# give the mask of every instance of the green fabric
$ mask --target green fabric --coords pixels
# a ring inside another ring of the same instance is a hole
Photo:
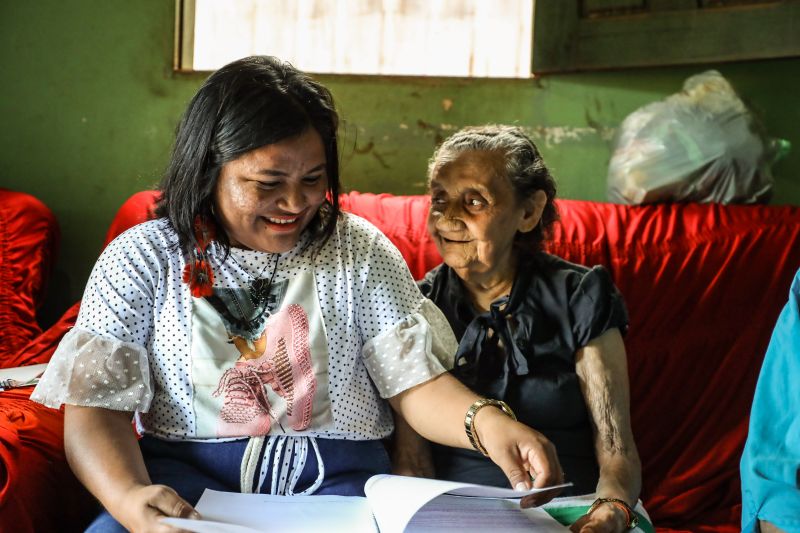
[[[565,506],[544,508],[552,517],[562,525],[567,526],[571,525],[588,511],[589,506]],[[638,527],[645,533],[656,533],[653,525],[642,515],[636,512],[639,519]]]

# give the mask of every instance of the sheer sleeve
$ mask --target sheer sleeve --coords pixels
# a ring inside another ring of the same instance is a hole
[[[384,235],[376,230],[362,249],[363,255],[358,259],[360,287],[357,305],[357,318],[362,341],[362,356],[370,376],[377,387],[382,397],[390,397],[418,384],[429,380],[445,372],[452,367],[457,342],[445,317],[433,303],[422,296],[400,253]]]
[[[45,373],[31,396],[32,399],[49,407],[58,408],[63,404],[100,407],[118,410],[147,412],[152,398],[152,390],[146,352],[142,346],[102,337],[74,327],[64,337],[54,354]]]
[[[572,327],[576,345],[582,347],[609,329],[618,328],[623,334],[627,331],[628,323],[628,315],[622,296],[614,285],[608,272],[603,266],[595,266],[581,277],[569,300],[569,307],[572,318]]]
[[[418,311],[407,316],[387,330],[367,342],[363,348],[362,355],[371,377],[383,398],[388,398],[400,393],[407,389],[436,377],[452,368],[454,356],[458,346],[454,335],[445,317],[432,301],[425,299]]]
[[[76,327],[64,336],[31,398],[48,406],[56,408],[65,403],[78,405],[102,407],[119,410],[147,412],[152,398],[152,390],[147,347],[153,327],[155,284],[159,276],[157,247],[135,228],[114,240],[105,250],[95,265],[84,293]]]

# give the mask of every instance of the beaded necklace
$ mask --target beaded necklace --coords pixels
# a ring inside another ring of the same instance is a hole
[[[248,286],[251,301],[254,307],[260,310],[259,315],[255,318],[259,320],[262,315],[268,312],[268,301],[274,278],[277,271],[280,254],[271,254],[275,256],[274,265],[270,276],[268,280],[261,277],[269,265],[269,260],[264,266],[257,276],[252,276],[247,270],[236,258],[231,251],[229,256],[250,279]]]
[[[197,217],[194,226],[197,245],[193,251],[194,258],[186,264],[183,273],[183,282],[189,285],[192,296],[205,299],[220,313],[230,334],[241,335],[250,342],[260,331],[269,312],[269,296],[277,270],[280,254],[274,253],[275,260],[272,272],[268,280],[260,277],[270,264],[266,264],[256,277],[252,276],[230,251],[228,255],[250,279],[247,289],[220,289],[216,295],[213,288],[214,274],[208,255],[208,250],[215,238],[216,233],[214,225]],[[241,300],[240,292],[245,292],[249,303]]]

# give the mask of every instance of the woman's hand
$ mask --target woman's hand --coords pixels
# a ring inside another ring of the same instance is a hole
[[[474,420],[474,430],[493,461],[500,467],[508,478],[512,487],[528,489],[532,486],[538,488],[563,482],[563,474],[553,445],[542,434],[512,419],[495,407],[487,406],[477,411]],[[465,431],[464,420],[469,407],[479,398],[450,374],[446,373],[388,399],[392,406],[423,437],[447,446],[473,449]],[[520,503],[524,507],[539,505],[553,498],[559,492],[555,490],[525,497]]]
[[[570,530],[574,533],[622,533],[628,530],[627,525],[627,516],[621,509],[610,503],[606,503],[600,505],[591,513],[580,518],[570,526]]]
[[[163,485],[135,485],[125,493],[115,507],[119,510],[116,514],[120,523],[130,531],[137,532],[173,533],[180,530],[160,522],[161,518],[169,517],[184,518],[200,518],[199,514],[189,503],[184,500],[171,488]]]
[[[116,520],[131,531],[176,531],[176,529],[157,521],[165,516],[189,518],[199,517],[195,510],[171,488],[151,483],[131,422],[132,413],[110,410],[101,408],[67,405],[65,409],[65,451],[69,464],[78,478]]]
[[[489,454],[489,458],[501,468],[508,478],[511,486],[517,490],[525,490],[561,484],[564,480],[563,475],[554,445],[543,435],[527,426],[513,420],[497,408],[488,406],[479,410],[475,416],[474,427],[480,441]],[[561,491],[557,489],[534,494],[524,497],[520,503],[523,508],[541,505],[558,495]]]

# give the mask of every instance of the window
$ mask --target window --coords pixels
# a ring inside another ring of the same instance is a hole
[[[175,68],[182,71],[214,70],[235,59],[254,54],[274,55],[289,61],[301,70],[318,73],[530,78],[533,17],[533,0],[177,0]]]
[[[537,3],[534,29],[533,70],[538,73],[646,66],[656,66],[784,57],[800,55],[800,0],[541,0]]]

